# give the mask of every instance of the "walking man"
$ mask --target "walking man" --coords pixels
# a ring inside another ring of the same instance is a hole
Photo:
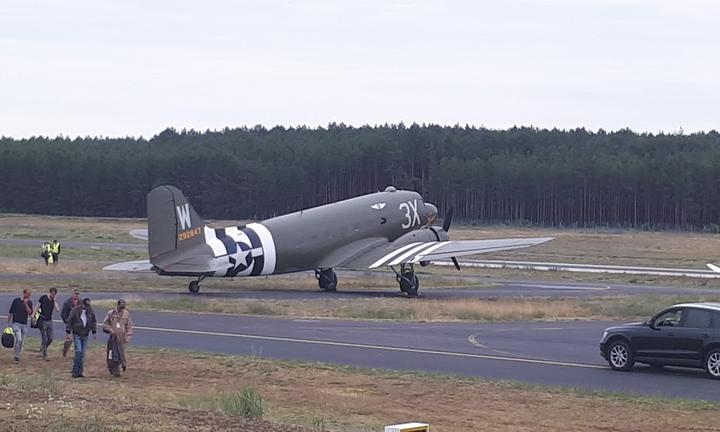
[[[54,240],[52,244],[49,246],[52,259],[51,263],[52,263],[54,267],[59,261],[59,255],[61,251],[61,247],[59,242],[57,241],[59,240]]]
[[[125,346],[129,343],[133,334],[133,327],[129,311],[126,308],[126,303],[124,299],[118,299],[116,308],[108,311],[103,324],[103,331],[111,335],[107,344],[107,363],[110,373],[115,377],[121,377],[119,369],[121,365],[124,372],[126,369]]]
[[[67,326],[70,314],[72,310],[80,304],[79,290],[77,288],[73,289],[71,297],[64,302],[63,307],[61,313],[61,317],[66,326]],[[73,342],[72,336],[69,334],[67,334],[64,342],[63,351],[63,357],[66,357],[69,349]]]
[[[26,288],[22,292],[22,297],[15,298],[12,303],[9,311],[8,320],[12,327],[15,335],[14,360],[16,363],[20,361],[23,343],[27,335],[28,331],[27,325],[28,319],[32,314],[33,310],[33,305],[31,299],[31,290]]]
[[[47,267],[49,265],[49,261],[52,257],[50,250],[50,245],[48,242],[44,242],[41,248],[41,256],[44,260]]]
[[[70,313],[66,327],[66,333],[70,334],[72,331],[75,348],[75,353],[72,374],[72,378],[83,378],[85,353],[87,348],[89,332],[93,332],[93,338],[96,338],[96,318],[91,306],[89,297],[82,300],[79,306],[75,307]]]
[[[59,310],[56,300],[57,294],[57,288],[51,287],[46,295],[40,297],[37,308],[39,309],[38,328],[41,335],[41,352],[44,360],[48,361],[47,354],[47,349],[53,340],[53,326],[52,317],[55,310]]]

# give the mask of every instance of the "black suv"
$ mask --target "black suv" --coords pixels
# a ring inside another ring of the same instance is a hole
[[[606,328],[600,343],[600,353],[614,370],[630,370],[636,361],[649,364],[655,367],[669,365],[704,368],[713,379],[720,379],[720,303],[689,303],[675,305],[664,310],[642,323],[635,323]]]

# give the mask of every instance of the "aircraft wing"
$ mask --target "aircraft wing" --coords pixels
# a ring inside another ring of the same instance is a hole
[[[392,243],[373,248],[364,253],[338,265],[338,267],[366,267],[370,269],[426,261],[440,260],[449,258],[523,248],[541,244],[554,239],[550,237],[540,238],[520,238],[506,239],[439,241],[405,243],[398,245]]]
[[[153,272],[153,265],[147,260],[140,260],[138,261],[134,261],[117,263],[109,265],[104,267],[103,270],[113,271],[134,272]]]

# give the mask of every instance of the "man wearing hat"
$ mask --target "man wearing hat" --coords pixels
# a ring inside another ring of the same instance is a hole
[[[103,324],[103,331],[110,335],[107,345],[107,363],[110,373],[115,377],[120,377],[120,365],[124,372],[126,370],[125,345],[129,343],[133,334],[133,329],[132,322],[129,311],[126,308],[126,301],[123,299],[118,299],[116,308],[108,311]]]
[[[80,305],[80,294],[78,289],[74,288],[72,291],[72,296],[65,301],[63,305],[61,313],[61,317],[66,326],[71,312],[74,308]],[[63,357],[66,356],[69,349],[72,345],[73,341],[72,337],[69,333],[66,337],[63,348]]]
[[[80,305],[73,308],[70,313],[66,327],[66,332],[68,335],[72,333],[75,347],[75,354],[72,372],[73,378],[84,378],[83,372],[84,368],[84,361],[88,340],[89,333],[92,332],[95,339],[96,335],[96,318],[91,306],[89,297],[81,301]]]

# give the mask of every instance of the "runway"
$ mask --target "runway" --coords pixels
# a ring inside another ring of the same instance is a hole
[[[720,288],[711,288],[593,283],[516,280],[492,278],[461,274],[449,276],[432,274],[418,274],[424,284],[419,293],[420,299],[453,299],[476,298],[484,299],[541,297],[550,298],[585,298],[603,296],[651,295],[697,296],[704,295],[720,295]],[[355,271],[338,271],[339,283],[337,292],[326,292],[319,289],[244,289],[243,278],[234,279],[235,289],[213,289],[213,279],[205,279],[199,294],[190,294],[187,289],[188,278],[173,278],[177,283],[177,289],[163,292],[132,292],[140,298],[161,298],[196,297],[208,299],[217,298],[283,300],[314,300],[368,298],[407,297],[395,287],[371,289],[347,289],[343,287],[343,277],[368,277],[386,279],[389,285],[394,285],[394,275],[390,273]],[[122,293],[122,280],[147,281],[149,286],[158,280],[159,276],[151,274],[112,272],[84,272],[80,273],[42,274],[10,273],[0,274],[0,281],[48,281],[49,285],[57,285],[62,292],[62,281],[93,280],[102,280],[103,285],[111,288],[114,284]],[[314,277],[311,273],[298,273],[284,276],[310,279]],[[459,284],[464,286],[448,288],[444,286]],[[4,296],[0,292],[0,303]]]
[[[658,371],[638,365],[632,373],[611,371],[599,354],[597,345],[604,329],[614,322],[578,322],[467,324],[384,323],[329,320],[292,320],[207,314],[170,313],[135,311],[133,317],[136,327],[135,346],[161,347],[240,355],[251,355],[287,360],[315,361],[369,368],[440,373],[496,380],[510,380],[533,384],[571,387],[592,391],[615,391],[646,396],[676,397],[720,401],[719,383],[706,377],[701,370],[674,368]],[[56,323],[56,335],[63,335],[62,323]],[[100,320],[105,311],[97,311]]]

